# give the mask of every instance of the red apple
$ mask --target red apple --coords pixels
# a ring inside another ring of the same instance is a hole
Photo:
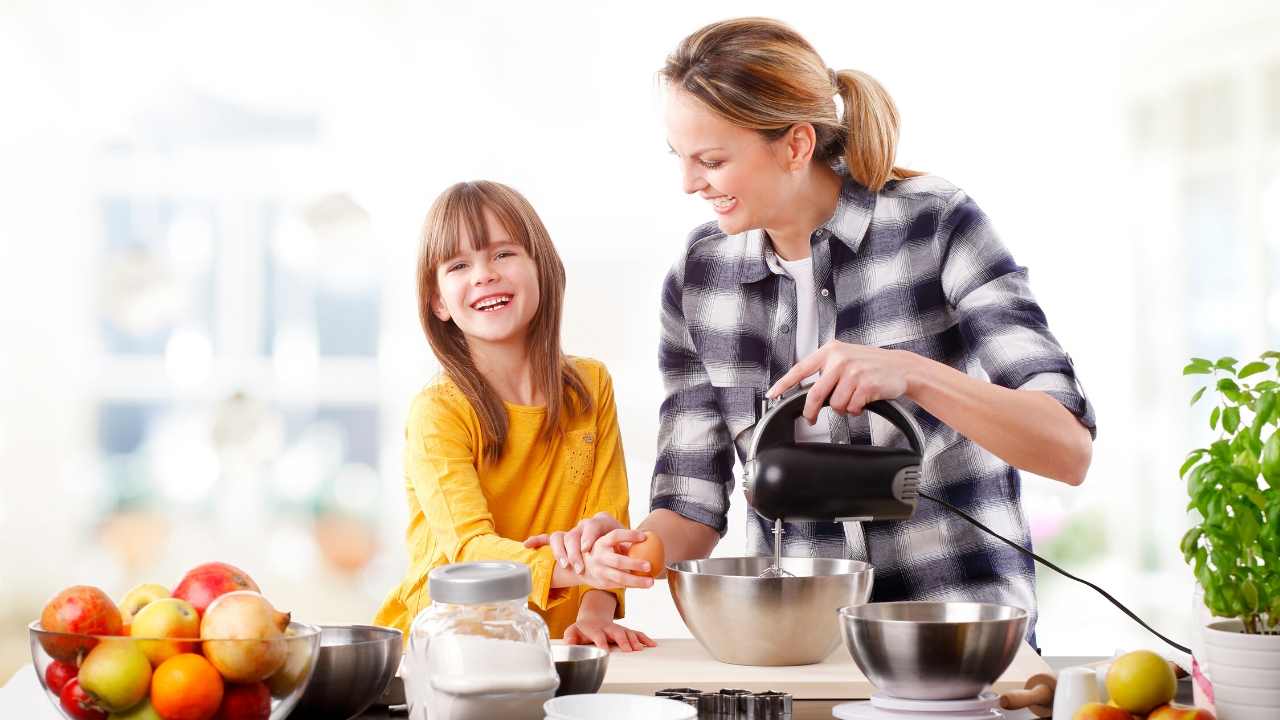
[[[48,690],[56,695],[60,694],[64,686],[72,679],[76,678],[78,670],[74,665],[60,660],[55,660],[49,664],[45,672],[45,683]]]
[[[202,620],[200,635],[204,654],[224,678],[230,682],[251,683],[266,679],[279,670],[287,660],[287,644],[283,635],[290,618],[289,613],[279,613],[259,592],[237,591],[222,595],[209,606]]]
[[[226,684],[222,704],[212,720],[269,720],[271,708],[271,697],[268,687],[262,682],[247,684]]]
[[[1214,715],[1209,710],[1173,703],[1155,708],[1147,717],[1147,720],[1215,720]]]
[[[1074,715],[1072,720],[1133,720],[1131,714],[1127,711],[1115,706],[1096,702],[1090,702],[1080,707]]]
[[[172,593],[172,597],[185,600],[191,604],[201,616],[215,599],[228,592],[243,590],[261,591],[257,585],[247,573],[226,563],[212,562],[196,566],[184,576]]]
[[[61,706],[68,715],[76,720],[106,720],[107,713],[95,707],[91,698],[81,688],[77,679],[72,678],[63,688],[59,696]]]
[[[96,587],[77,585],[62,590],[47,602],[41,613],[41,626],[43,630],[56,633],[67,633],[87,635],[119,635],[122,629],[121,613],[106,593]],[[73,662],[93,648],[97,641],[93,639],[51,636],[41,636],[40,641],[46,652],[54,659]]]

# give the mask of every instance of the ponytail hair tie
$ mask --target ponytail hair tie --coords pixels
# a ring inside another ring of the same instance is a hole
[[[840,85],[837,73],[835,70],[828,68],[829,79],[830,79],[831,84],[839,91]]]

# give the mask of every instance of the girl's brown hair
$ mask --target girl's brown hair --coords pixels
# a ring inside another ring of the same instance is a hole
[[[870,190],[878,191],[889,181],[924,174],[894,166],[900,119],[893,101],[881,85],[869,75],[855,70],[830,71],[813,47],[791,27],[774,19],[751,17],[711,23],[683,40],[658,74],[669,84],[691,94],[714,112],[736,126],[759,131],[769,141],[776,140],[796,123],[807,122],[814,126],[816,137],[814,159],[831,163],[842,158],[852,178]],[[844,105],[843,118],[839,117],[833,97],[839,93]]]
[[[506,185],[489,181],[457,182],[441,194],[429,209],[423,230],[417,268],[419,311],[426,337],[447,375],[461,390],[478,414],[483,436],[483,456],[493,462],[502,455],[508,428],[506,407],[473,362],[464,333],[453,321],[441,321],[432,311],[432,299],[438,293],[437,266],[457,255],[464,240],[474,249],[483,249],[491,243],[484,215],[490,212],[512,241],[520,244],[530,255],[537,270],[540,301],[527,333],[534,380],[547,402],[543,435],[546,439],[559,431],[562,418],[590,410],[591,398],[582,378],[560,349],[560,327],[565,281],[564,267],[546,229],[533,207],[521,194]]]

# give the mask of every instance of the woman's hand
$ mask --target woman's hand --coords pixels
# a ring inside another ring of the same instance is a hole
[[[577,621],[565,630],[563,637],[565,643],[582,645],[593,644],[608,652],[611,642],[625,652],[641,650],[647,647],[656,647],[657,643],[644,633],[626,628],[614,622],[611,617],[597,617],[580,613]]]
[[[820,377],[809,391],[802,414],[811,424],[815,423],[819,412],[828,398],[832,410],[837,413],[859,415],[867,404],[876,400],[895,399],[907,393],[909,368],[916,356],[909,352],[856,345],[833,340],[801,360],[766,392],[766,396],[772,399],[782,394],[816,372]]]

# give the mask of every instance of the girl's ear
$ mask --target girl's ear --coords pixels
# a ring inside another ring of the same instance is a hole
[[[816,132],[811,123],[801,122],[792,126],[782,138],[785,157],[784,161],[787,168],[794,171],[806,168],[816,148]]]
[[[430,303],[432,313],[442,322],[447,322],[452,318],[439,294],[440,293],[433,293]]]

